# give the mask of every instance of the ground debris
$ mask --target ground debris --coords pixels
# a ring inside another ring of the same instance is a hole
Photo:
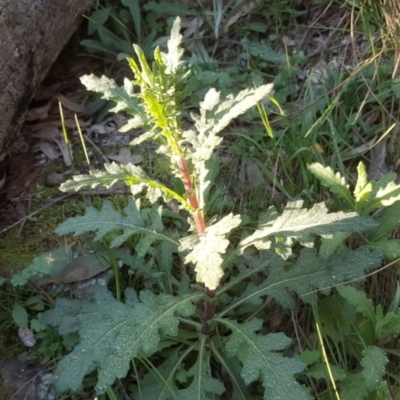
[[[3,386],[12,396],[9,400],[56,400],[57,398],[53,391],[51,384],[53,374],[46,368],[36,362],[29,362],[24,359],[26,358],[23,354],[11,360],[4,360],[0,362],[0,369]]]

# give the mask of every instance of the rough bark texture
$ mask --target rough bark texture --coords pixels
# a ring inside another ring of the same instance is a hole
[[[87,13],[94,0],[0,0],[0,145],[0,162],[6,154],[17,147],[16,143],[20,140],[19,130],[24,120],[25,113],[34,94],[63,47],[74,32],[81,21],[83,14]]]

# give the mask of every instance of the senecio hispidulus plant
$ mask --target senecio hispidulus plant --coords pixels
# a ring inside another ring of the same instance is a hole
[[[281,214],[272,206],[260,215],[257,228],[230,242],[229,235],[241,224],[242,216],[230,214],[221,217],[205,214],[218,168],[218,154],[215,150],[223,139],[218,135],[232,120],[272,93],[272,85],[265,85],[222,98],[219,92],[210,88],[201,104],[199,114],[191,114],[194,129],[184,130],[182,123],[183,100],[189,95],[185,81],[190,73],[182,60],[180,21],[177,17],[172,29],[167,54],[155,49],[153,64],[149,65],[140,47],[134,45],[138,61],[127,59],[134,74],[134,81],[125,80],[124,87],[118,87],[114,81],[105,77],[85,76],[81,81],[89,88],[116,102],[115,112],[123,111],[132,116],[122,131],[142,127],[146,132],[133,141],[133,146],[151,139],[159,144],[157,152],[169,157],[172,175],[183,182],[184,193],[172,189],[148,176],[140,167],[115,163],[105,164],[105,171],[91,171],[89,175],[79,175],[62,185],[61,190],[70,191],[123,182],[129,185],[133,197],[121,213],[106,200],[101,209],[87,208],[85,215],[68,219],[57,228],[58,234],[95,232],[94,240],[109,239],[111,248],[117,248],[128,240],[135,240],[134,254],[128,263],[133,271],[144,283],[138,291],[128,287],[118,299],[105,287],[94,287],[86,299],[57,299],[55,308],[44,313],[42,322],[58,327],[61,336],[78,331],[80,343],[58,363],[55,379],[56,389],[77,391],[87,373],[97,372],[97,394],[107,392],[116,380],[125,378],[130,370],[129,395],[136,399],[238,399],[299,400],[312,398],[308,388],[302,384],[301,375],[306,366],[296,357],[285,357],[285,350],[292,341],[282,333],[268,333],[263,326],[269,315],[262,312],[266,296],[272,297],[286,309],[294,306],[293,292],[306,303],[316,304],[316,290],[328,295],[330,287],[348,280],[362,279],[366,272],[380,265],[383,257],[363,247],[350,251],[330,252],[329,256],[320,253],[316,243],[327,245],[339,233],[347,234],[367,231],[377,226],[371,218],[358,216],[355,212],[329,213],[323,202],[305,210],[301,200],[290,201]],[[179,203],[181,216],[188,216],[190,224],[189,234],[166,231],[163,222],[163,204],[172,201]],[[144,192],[152,207],[141,208],[140,197]],[[179,253],[187,266],[176,265]]]

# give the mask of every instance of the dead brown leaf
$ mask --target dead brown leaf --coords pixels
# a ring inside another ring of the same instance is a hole
[[[3,176],[0,180],[0,191],[3,188],[6,181],[6,173],[7,172],[3,171]]]
[[[35,108],[32,108],[28,110],[25,116],[25,120],[28,121],[42,120],[47,118],[49,114],[49,111],[52,105],[52,100],[48,102],[43,106]]]
[[[242,6],[237,12],[228,19],[224,25],[223,31],[226,32],[224,33],[228,32],[230,26],[234,25],[239,19],[247,15],[252,12],[255,8],[256,6],[256,2],[252,1],[250,1]]]
[[[378,142],[371,150],[370,153],[370,164],[368,170],[368,176],[370,180],[378,180],[382,178],[386,174],[390,171],[386,163],[387,149],[387,144],[385,140]]]
[[[259,188],[263,185],[264,181],[264,178],[262,173],[260,169],[256,163],[252,162],[248,161],[250,162],[246,162],[246,174],[248,183],[250,188],[253,189]]]
[[[32,130],[30,131],[35,132],[43,130],[49,128],[57,127],[60,126],[60,122],[56,120],[51,120],[53,121],[47,121],[29,125],[29,130]]]
[[[365,153],[365,152],[369,151],[374,144],[377,139],[376,135],[375,137],[373,137],[373,138],[361,145],[352,149],[345,151],[341,153],[341,156],[343,160],[347,160],[355,157]]]
[[[116,131],[116,127],[114,122],[112,124],[110,120],[105,120],[104,122],[96,124],[91,125],[89,132],[91,133],[100,134],[98,135],[108,134],[112,133]]]
[[[74,118],[66,118],[65,120],[65,124],[66,128],[71,129],[75,129],[76,127],[76,123]],[[81,128],[86,127],[90,125],[90,121],[88,121],[78,120]],[[61,122],[60,125],[61,127]]]
[[[191,21],[186,21],[182,23],[182,28],[186,28],[183,32],[183,36],[184,38],[188,38],[194,34],[199,32],[199,30],[204,23],[204,21],[200,18],[197,17],[190,20]]]
[[[167,203],[168,206],[171,211],[176,214],[180,214],[180,209],[178,204],[174,201],[171,201]]]
[[[44,140],[54,140],[58,139],[62,137],[60,130],[54,126],[49,126],[51,127],[45,128],[35,133],[34,132],[34,136]]]
[[[69,110],[74,112],[75,113],[81,113],[83,112],[85,108],[83,105],[76,102],[69,97],[65,96],[61,94],[58,94],[57,97],[58,101],[62,104],[62,106]]]
[[[112,160],[120,162],[122,164],[126,164],[130,163],[133,164],[137,164],[143,161],[143,157],[140,155],[132,155],[129,148],[125,147],[119,149],[119,151],[118,155],[109,155],[108,158]]]
[[[72,155],[72,150],[70,144],[66,144],[65,141],[61,140],[55,140],[56,143],[60,150],[62,154],[63,160],[65,165],[69,167],[71,165],[72,159],[71,161]]]
[[[56,149],[56,146],[46,141],[42,141],[37,144],[37,145],[40,150],[51,160],[54,160],[58,158],[60,156],[59,155]]]

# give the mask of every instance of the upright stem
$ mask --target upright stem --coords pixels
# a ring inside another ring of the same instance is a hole
[[[206,226],[204,219],[203,211],[199,209],[199,205],[196,193],[193,184],[189,169],[186,161],[182,156],[178,161],[178,165],[182,176],[182,180],[186,193],[188,193],[188,200],[191,205],[196,211],[192,215],[195,223],[197,234],[204,234]]]
[[[183,157],[179,159],[178,164],[180,171],[182,175],[182,180],[186,193],[188,193],[188,199],[192,207],[197,210],[192,213],[195,224],[197,233],[201,235],[205,233],[206,225],[204,220],[204,216],[203,211],[199,208],[199,204],[197,196],[190,173],[186,160]],[[203,334],[208,335],[212,332],[211,331],[208,321],[212,320],[215,314],[215,304],[212,300],[215,296],[216,291],[210,289],[206,287],[205,290],[206,294],[211,300],[206,300],[203,304],[204,317],[204,321],[202,331]]]
[[[215,302],[213,300],[209,301],[210,300],[205,300],[203,304],[204,318],[204,322],[202,330],[202,333],[206,335],[210,335],[211,331],[208,321],[212,320],[215,314],[216,308]],[[215,297],[216,291],[214,290],[210,290],[206,286],[205,291],[208,297],[212,299]]]

